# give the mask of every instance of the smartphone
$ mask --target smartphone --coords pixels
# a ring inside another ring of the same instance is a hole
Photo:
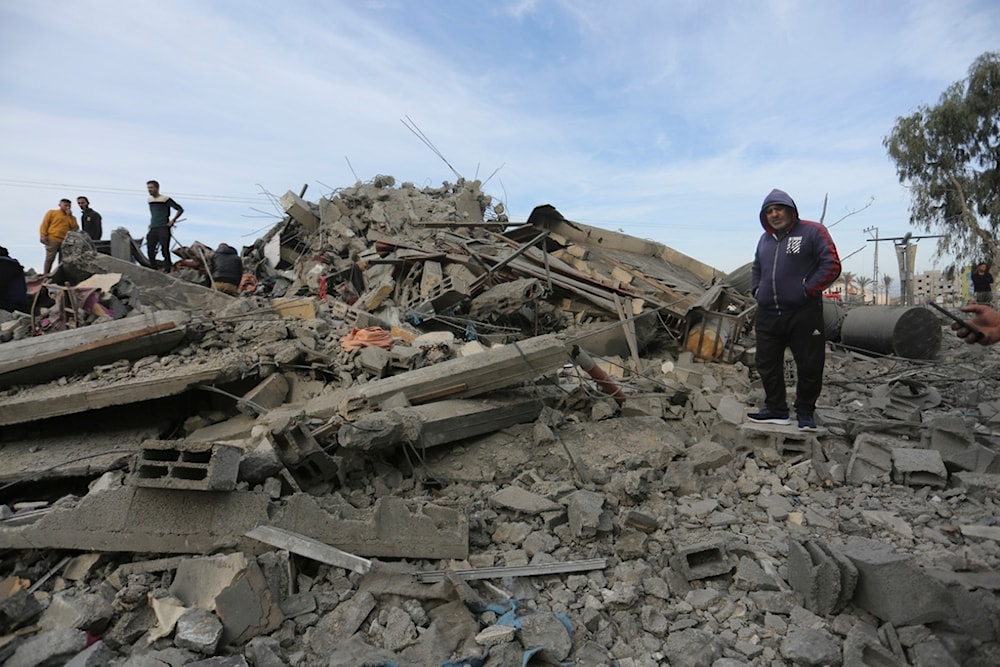
[[[932,301],[928,299],[925,303],[944,315],[970,332],[976,339],[978,341],[984,336],[983,332],[978,329],[970,323],[962,319],[956,315]]]

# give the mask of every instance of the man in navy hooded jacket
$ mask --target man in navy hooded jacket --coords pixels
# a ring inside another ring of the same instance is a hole
[[[799,429],[816,430],[814,411],[821,390],[826,347],[822,294],[840,275],[841,265],[837,250],[826,228],[820,223],[800,219],[796,205],[790,196],[782,190],[774,189],[765,198],[759,216],[764,232],[758,242],[752,267],[752,292],[758,304],[756,316],[756,366],[765,390],[765,408],[748,416],[749,420],[761,423],[790,424],[784,376],[784,355],[786,347],[791,350],[796,366],[797,383],[794,406]]]

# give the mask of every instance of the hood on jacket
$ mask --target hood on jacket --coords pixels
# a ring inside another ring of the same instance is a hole
[[[217,253],[224,254],[233,255],[237,254],[236,249],[229,245],[225,243],[220,243],[215,252]]]
[[[793,210],[793,225],[799,221],[799,215],[796,204],[790,196],[782,190],[778,189],[773,189],[765,198],[761,207],[759,215],[759,219],[762,226],[766,232],[771,233],[775,231],[767,222],[764,211],[768,206],[776,204],[786,206]]]

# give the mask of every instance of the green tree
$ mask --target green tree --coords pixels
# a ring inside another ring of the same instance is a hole
[[[854,284],[855,277],[853,272],[843,271],[840,276],[839,281],[843,284],[844,288],[843,298],[846,303],[850,298],[850,292],[851,288]]]
[[[875,281],[872,279],[864,276],[860,276],[856,279],[856,283],[860,290],[860,294],[862,303],[866,302],[865,301],[867,287]]]
[[[892,275],[887,274],[883,274],[882,281],[884,286],[886,299],[885,302],[887,306],[890,302],[890,287],[893,281]]]
[[[895,165],[900,182],[911,188],[910,223],[917,228],[942,235],[937,244],[938,252],[952,251],[958,264],[971,264],[991,256],[995,267],[1000,265],[1000,114],[1000,52],[987,52],[978,57],[971,66],[967,78],[948,86],[936,106],[922,106],[910,116],[898,117],[890,135],[883,139],[883,144]]]

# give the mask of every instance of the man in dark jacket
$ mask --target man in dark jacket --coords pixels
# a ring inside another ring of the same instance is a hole
[[[994,279],[988,268],[987,264],[984,262],[979,264],[972,272],[970,276],[976,303],[990,305],[992,304],[992,292]]]
[[[77,203],[81,210],[80,218],[82,229],[92,240],[96,241],[101,239],[102,233],[102,216],[96,211],[90,207],[90,203],[88,198],[84,196],[77,196]]]
[[[243,273],[242,261],[235,248],[221,242],[210,260],[210,272],[215,289],[234,296],[238,296],[238,286],[241,281]]]
[[[0,247],[0,309],[10,311],[20,311],[28,314],[30,307],[23,267],[16,259],[10,257],[7,248]]]
[[[814,414],[816,402],[821,391],[826,347],[822,294],[840,275],[841,265],[837,250],[826,228],[819,223],[800,219],[795,203],[787,193],[774,188],[765,198],[758,218],[764,231],[758,242],[752,267],[752,292],[758,303],[756,318],[756,364],[765,392],[765,408],[748,416],[749,420],[760,423],[790,424],[784,374],[784,355],[786,347],[791,350],[797,369],[796,395],[794,404],[799,430],[817,430]]]

